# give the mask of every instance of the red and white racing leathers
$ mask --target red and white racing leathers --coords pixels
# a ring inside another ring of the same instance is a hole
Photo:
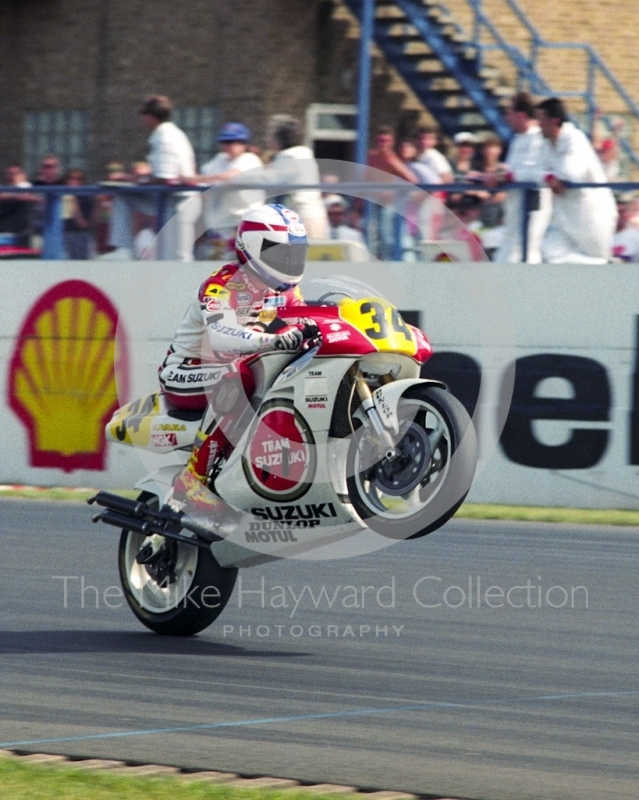
[[[262,285],[238,263],[223,266],[204,281],[189,306],[159,372],[160,383],[168,399],[181,409],[205,410],[211,397],[219,396],[222,380],[231,373],[238,373],[245,399],[250,397],[254,388],[252,376],[245,362],[257,353],[272,349],[276,335],[263,332],[276,316],[278,307],[304,304],[298,287],[279,293]],[[227,440],[222,419],[217,419],[214,411],[210,408],[202,422],[189,463],[175,484],[175,492],[195,505],[200,505],[201,491],[216,460],[225,452],[227,456],[234,445]],[[209,494],[201,505],[210,505],[213,496]],[[243,407],[242,402],[236,402],[236,410]]]
[[[272,349],[274,335],[263,332],[275,316],[278,306],[303,304],[301,292],[298,287],[279,293],[259,284],[240,264],[232,263],[222,267],[206,279],[191,302],[175,336],[166,358],[160,368],[159,380],[169,400],[179,407],[190,409],[205,409],[207,402],[206,395],[229,371],[234,371],[245,356]]]

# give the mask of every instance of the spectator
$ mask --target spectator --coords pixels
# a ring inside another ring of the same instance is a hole
[[[96,204],[94,198],[88,195],[67,195],[63,196],[64,245],[67,258],[71,260],[89,260],[92,256],[92,243],[91,228],[94,218]],[[85,182],[84,173],[78,169],[70,169],[66,176],[65,184],[71,186],[82,186]]]
[[[2,193],[0,197],[0,232],[14,234],[15,246],[28,247],[30,243],[30,236],[32,232],[32,212],[39,199],[36,195],[30,194]],[[7,186],[26,188],[32,187],[23,169],[17,165],[10,165],[5,172],[5,181]]]
[[[5,177],[6,185],[21,188],[28,188],[33,185],[28,180],[27,176],[23,168],[17,165],[11,165],[5,169]]]
[[[62,178],[60,160],[54,155],[47,155],[41,159],[35,179],[33,181],[33,186],[62,185],[64,182]],[[37,203],[32,208],[32,223],[34,232],[41,235],[44,227],[44,218],[46,197],[39,195]]]
[[[152,132],[148,140],[150,147],[148,159],[152,172],[150,176],[138,179],[138,183],[157,184],[176,184],[193,182],[196,172],[195,159],[192,147],[186,135],[171,120],[172,104],[166,96],[152,95],[146,98],[140,110],[142,125]],[[170,210],[174,215],[159,238],[159,258],[191,261],[193,257],[193,246],[195,238],[195,222],[200,213],[201,203],[199,195],[187,192],[173,193],[167,201]],[[110,243],[118,249],[107,257],[131,258],[134,234],[133,226],[134,212],[139,211],[154,215],[156,207],[155,200],[147,194],[120,194],[116,196],[113,204],[110,234]]]
[[[331,199],[327,205],[327,211],[330,229],[329,238],[334,240],[355,242],[364,245],[364,239],[360,231],[359,231],[347,223],[346,215],[348,204],[344,199],[340,198],[336,200]],[[336,195],[332,195],[331,198],[339,197]]]
[[[521,92],[513,97],[508,106],[506,118],[515,135],[510,144],[507,155],[503,175],[498,173],[487,178],[488,185],[494,185],[501,181],[540,183],[541,179],[541,153],[544,146],[544,141],[539,124],[536,119],[536,112],[533,99],[527,92]],[[504,230],[501,244],[494,256],[495,261],[501,263],[520,263],[523,257],[521,240],[523,205],[521,191],[508,191],[504,204]],[[541,242],[547,226],[551,211],[552,197],[550,190],[544,187],[537,194],[539,208],[531,213],[528,226],[528,248],[527,263],[541,263]]]
[[[432,197],[427,195],[420,191],[411,193],[407,199],[402,212],[405,220],[404,231],[404,248],[411,252],[415,253],[419,242],[423,239],[430,240],[437,238],[440,220],[440,202],[432,202]],[[420,184],[441,184],[439,176],[429,164],[418,160],[418,147],[412,140],[404,140],[399,143],[397,150],[398,155],[403,163],[415,177]],[[446,198],[440,193],[436,193],[435,197],[440,201]]]
[[[110,220],[113,202],[113,195],[101,194],[96,196],[95,225],[95,238],[94,247],[97,255],[103,255],[112,252],[116,249],[108,244]],[[103,184],[126,182],[130,180],[130,176],[121,162],[113,161],[104,165],[104,179]]]
[[[376,148],[369,150],[367,162],[369,166],[403,179],[412,183],[417,183],[418,179],[413,171],[409,169],[400,157],[395,150],[395,137],[392,130],[389,126],[382,126],[377,130],[376,141]]]
[[[250,130],[240,122],[230,122],[223,126],[217,138],[222,151],[201,167],[201,173],[197,179],[200,184],[213,185],[232,179],[244,172],[260,169],[263,165],[259,156],[249,150]],[[225,217],[231,217],[226,223],[228,231],[235,229],[244,213],[264,204],[264,192],[260,190],[240,190],[231,192],[217,193],[208,192],[204,197],[203,210],[206,227],[220,229],[220,224]]]
[[[271,162],[275,168],[275,174],[293,183],[320,184],[319,167],[311,149],[302,144],[303,138],[301,125],[295,118],[284,115],[277,115],[272,119],[273,125],[271,146],[277,151]],[[327,216],[320,191],[297,191],[286,197],[285,204],[298,213],[307,230],[309,238],[320,239],[327,238],[329,233]]]
[[[501,160],[503,149],[503,144],[497,136],[489,136],[481,142],[479,153],[479,177],[485,182],[490,182],[491,177],[498,179],[505,171],[505,166]],[[506,192],[493,192],[482,197],[483,201],[481,216],[482,225],[486,228],[493,228],[498,226],[504,214],[503,204],[506,198]]]
[[[587,182],[606,183],[606,176],[600,161],[585,134],[568,121],[566,110],[561,100],[553,97],[541,102],[537,107],[538,118],[545,141],[542,153],[542,164],[545,175],[544,182],[553,191],[553,205],[551,219],[542,243],[542,253],[545,261],[552,263],[606,263],[610,257],[613,236],[617,219],[617,211],[612,191],[607,188],[568,189],[567,182]]]
[[[397,154],[403,165],[407,168],[414,178],[411,182],[416,182],[420,184],[441,184],[439,176],[435,170],[425,162],[418,159],[418,146],[411,140],[401,140],[397,147]]]
[[[477,143],[477,139],[472,133],[466,132],[460,132],[454,136],[453,140],[455,145],[455,155],[452,162],[453,177],[455,182],[463,182],[468,173],[472,172],[474,169],[475,148]]]
[[[104,166],[105,181],[109,182],[113,181],[118,182],[129,181],[131,176],[126,171],[124,165],[120,162],[115,161],[109,162]]]
[[[618,146],[616,141],[612,138],[605,138],[597,149],[597,152],[601,162],[608,182],[613,182],[619,179],[620,173],[620,167]]]
[[[613,237],[613,241],[612,254],[617,258],[626,262],[639,262],[639,229],[632,224],[632,215],[636,205],[636,201],[625,198],[620,198],[617,202],[618,215],[617,230]]]
[[[418,160],[426,165],[437,174],[439,180],[434,182],[441,183],[450,183],[453,179],[453,173],[452,168],[448,160],[437,147],[438,143],[438,138],[437,129],[430,127],[424,127],[419,129],[418,134]]]
[[[152,169],[150,164],[146,161],[136,161],[131,164],[130,173],[128,177],[136,183],[143,183],[151,178],[152,174]]]
[[[137,260],[156,260],[157,254],[155,228],[155,215],[137,209],[133,214],[133,257]],[[146,161],[136,161],[131,164],[129,173],[125,175],[126,181],[142,184],[151,180],[152,172],[151,165]]]
[[[400,234],[402,223],[401,218],[398,219],[393,206],[396,197],[391,193],[380,193],[377,197],[377,201],[380,205],[373,206],[372,221],[376,236],[370,237],[377,240],[377,250],[376,254],[379,258],[388,259],[394,254],[394,244],[396,239]],[[376,147],[368,152],[367,164],[388,174],[397,177],[414,184],[419,182],[416,174],[410,169],[406,165],[395,151],[395,137],[392,130],[389,126],[381,126],[377,131],[375,143]]]
[[[487,261],[478,232],[481,228],[481,220],[482,200],[475,194],[464,194],[461,199],[455,204],[453,210],[457,217],[458,222],[451,237],[455,240],[465,242],[468,246],[468,252],[472,261]]]
[[[33,185],[60,185],[64,183],[62,177],[60,161],[55,155],[47,155],[41,159],[36,177],[33,181]]]

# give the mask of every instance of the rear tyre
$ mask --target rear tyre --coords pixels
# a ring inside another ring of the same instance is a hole
[[[443,389],[422,384],[411,387],[403,394],[398,406],[401,433],[395,438],[399,457],[394,461],[380,458],[368,436],[366,426],[361,427],[352,439],[347,458],[347,486],[350,501],[358,515],[372,530],[391,538],[406,539],[424,536],[445,524],[461,506],[472,484],[477,460],[477,442],[471,419],[462,404],[452,395]]]
[[[222,568],[210,551],[167,539],[149,537],[123,529],[119,544],[119,571],[125,597],[135,616],[148,628],[161,635],[178,636],[189,636],[199,633],[217,619],[230,599],[237,576],[237,568]],[[135,559],[146,544],[156,545],[161,542],[151,562],[140,564]],[[144,492],[139,499],[157,508],[157,497]]]

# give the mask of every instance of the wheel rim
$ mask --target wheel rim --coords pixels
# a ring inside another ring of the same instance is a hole
[[[417,448],[413,451],[422,458],[422,462],[407,468],[403,476],[406,480],[403,492],[401,485],[395,486],[393,481],[384,480],[381,476],[383,472],[383,461],[371,466],[370,454],[360,445],[357,449],[354,462],[354,478],[358,493],[365,506],[377,517],[389,520],[404,520],[419,514],[431,504],[443,485],[450,468],[452,445],[451,431],[444,415],[433,405],[425,401],[412,400],[408,402],[402,400],[399,405],[400,427],[400,440],[396,446],[400,449],[405,438],[412,439]],[[418,431],[425,435],[428,445],[424,446],[423,435],[421,445]]]
[[[172,565],[171,575],[164,575],[152,567],[137,563],[136,556],[145,545],[154,544],[154,537],[146,537],[142,534],[128,532],[125,546],[124,565],[126,572],[125,579],[133,596],[141,608],[151,613],[158,614],[173,610],[185,600],[191,588],[197,567],[198,559],[198,547],[168,541],[167,561]]]

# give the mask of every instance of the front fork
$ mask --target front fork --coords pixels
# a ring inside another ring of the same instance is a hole
[[[348,376],[354,384],[354,387],[360,401],[361,407],[365,413],[379,442],[384,453],[384,457],[388,459],[392,459],[398,454],[392,437],[390,433],[385,427],[374,403],[370,388],[359,369],[359,365],[355,363],[348,369]],[[392,377],[389,375],[381,378],[381,383],[386,383],[391,381]]]

